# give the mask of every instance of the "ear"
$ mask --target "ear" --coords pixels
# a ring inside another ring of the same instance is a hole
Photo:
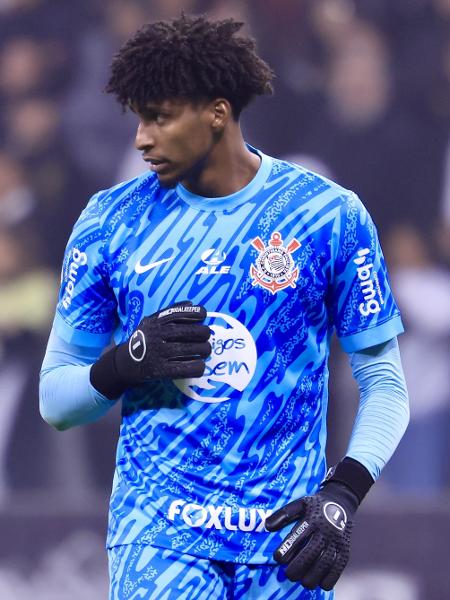
[[[212,101],[211,106],[213,118],[211,126],[215,132],[219,132],[223,130],[231,118],[232,120],[232,108],[228,100],[222,98],[218,98]]]

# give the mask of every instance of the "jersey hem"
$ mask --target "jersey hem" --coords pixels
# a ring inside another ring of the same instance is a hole
[[[222,551],[214,556],[197,552],[191,550],[185,551],[179,548],[173,548],[169,545],[164,545],[152,543],[150,544],[139,542],[128,542],[130,543],[118,544],[106,544],[106,550],[122,546],[148,546],[177,552],[181,554],[212,561],[229,562],[229,563],[238,564],[269,565],[276,566],[279,564],[272,558],[272,553],[268,556],[257,553],[248,560],[237,560],[236,553]]]

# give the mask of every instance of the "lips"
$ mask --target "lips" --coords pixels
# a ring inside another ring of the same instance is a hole
[[[153,171],[158,173],[165,169],[169,163],[168,162],[167,160],[153,157],[149,157],[145,156],[143,158],[145,162],[149,163],[150,165],[150,169]]]

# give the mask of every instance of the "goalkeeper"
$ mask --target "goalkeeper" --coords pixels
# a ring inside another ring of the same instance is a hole
[[[348,559],[351,533],[357,508],[398,444],[408,422],[408,401],[396,337],[403,331],[399,311],[393,298],[375,226],[356,194],[298,165],[273,158],[244,142],[239,115],[255,96],[271,93],[272,69],[256,54],[254,40],[238,35],[241,25],[232,20],[217,22],[185,16],[175,21],[149,24],[133,36],[115,56],[107,90],[137,116],[136,146],[151,169],[141,176],[93,195],[76,224],[66,247],[59,300],[41,373],[40,406],[44,420],[61,430],[98,419],[120,400],[122,413],[107,535],[111,600],[175,598],[189,600],[244,598],[329,600]],[[353,374],[360,387],[360,404],[347,453],[326,478],[327,363],[333,330],[350,357]]]

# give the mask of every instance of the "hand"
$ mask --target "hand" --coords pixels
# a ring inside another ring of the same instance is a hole
[[[159,311],[148,317],[143,318],[128,342],[117,347],[115,355],[115,363],[117,372],[122,379],[130,384],[139,384],[154,379],[168,378],[172,379],[198,377],[202,377],[205,367],[205,359],[211,354],[211,346],[208,340],[211,334],[210,328],[202,324],[207,315],[205,307],[198,305],[194,305],[190,302],[181,302]]]
[[[267,531],[277,531],[292,523],[296,523],[289,534],[274,553],[275,560],[282,565],[287,565],[286,574],[291,581],[298,581],[307,589],[313,589],[318,586],[327,591],[331,590],[335,585],[346,565],[349,557],[352,519],[360,500],[349,488],[341,483],[330,481],[316,494],[293,501],[274,513],[265,521]]]
[[[127,388],[139,385],[155,379],[172,379],[200,377],[204,374],[205,360],[211,353],[211,346],[208,340],[212,331],[202,323],[208,314],[203,306],[186,301],[175,304],[142,319],[128,341],[109,350],[91,367],[90,378],[92,386],[108,398],[114,399],[121,395]]]

